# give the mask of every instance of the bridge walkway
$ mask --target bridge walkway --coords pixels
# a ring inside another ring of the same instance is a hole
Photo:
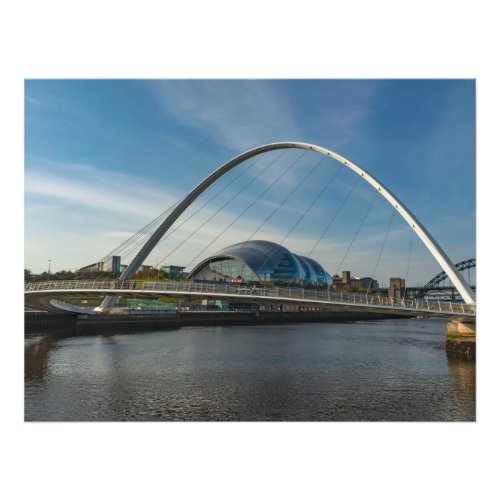
[[[476,305],[459,302],[437,301],[426,299],[404,299],[395,302],[392,298],[374,294],[363,294],[322,289],[311,289],[291,287],[267,286],[247,286],[224,283],[183,282],[161,281],[137,281],[133,280],[123,281],[116,280],[92,281],[76,280],[74,281],[58,281],[35,283],[26,283],[25,288],[25,302],[29,305],[31,299],[46,297],[56,298],[66,295],[89,294],[93,295],[138,296],[158,297],[163,296],[235,300],[248,299],[258,303],[266,303],[277,302],[287,304],[305,305],[310,307],[335,306],[355,310],[395,312],[405,315],[417,315],[451,317],[463,317],[476,318]]]

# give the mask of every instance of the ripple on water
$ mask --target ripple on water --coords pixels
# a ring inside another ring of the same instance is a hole
[[[36,337],[25,341],[25,420],[84,421],[175,421],[180,420],[295,421],[471,421],[475,419],[475,363],[446,359],[444,348],[446,321],[408,319],[365,323],[277,325],[273,326],[184,328],[162,332],[58,339],[47,337]]]

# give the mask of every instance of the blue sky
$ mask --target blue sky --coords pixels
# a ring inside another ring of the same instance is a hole
[[[475,256],[475,80],[25,80],[25,266],[35,272],[46,270],[52,258],[52,270],[75,269],[99,259],[193,188],[202,178],[235,155],[261,144],[291,140],[314,143],[336,151],[362,166],[394,192],[429,230],[455,263]],[[188,245],[164,263],[185,264],[244,208],[245,195],[249,201],[294,161],[298,164],[288,175],[220,239],[207,251],[213,252],[228,244],[246,239],[259,224],[319,158],[311,156],[300,160],[290,152],[276,163],[276,171],[262,177],[232,205],[190,240]],[[384,200],[377,199],[344,265],[356,275],[370,275],[392,210]],[[371,198],[370,188],[363,186],[356,190],[357,198],[312,255],[334,273]],[[350,189],[353,179],[344,171],[310,213],[312,222],[303,222],[284,244],[293,251],[306,255],[341,195]],[[410,237],[403,221],[394,220],[376,277],[383,282],[391,275],[405,275]],[[409,282],[424,282],[440,271],[426,250],[413,241]],[[322,161],[315,178],[307,179],[299,196],[294,197],[295,213],[302,212],[337,165]],[[256,236],[280,241],[295,216],[292,201]],[[171,243],[173,247],[195,228],[194,217]],[[154,265],[170,252],[168,248],[153,253],[147,262]],[[226,191],[227,197],[237,188],[238,182]]]

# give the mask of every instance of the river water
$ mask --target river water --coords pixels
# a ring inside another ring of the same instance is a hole
[[[448,359],[445,351],[446,321],[434,319],[399,319],[385,321],[254,326],[187,327],[162,331],[88,336],[57,337],[48,335],[25,337],[25,421],[31,421],[413,421],[475,421],[475,363]]]

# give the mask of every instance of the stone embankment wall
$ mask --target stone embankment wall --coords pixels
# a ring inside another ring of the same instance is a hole
[[[63,333],[75,331],[77,322],[77,316],[73,314],[61,313],[33,312],[25,312],[25,333],[32,334],[49,332],[54,333]]]
[[[149,331],[186,326],[248,325],[297,323],[304,322],[336,322],[400,318],[398,315],[350,312],[298,312],[294,313],[284,312],[263,312],[235,313],[213,312],[195,312],[191,313],[161,314],[118,314],[91,316],[73,315],[69,314],[25,313],[25,332],[31,334],[35,333],[52,332],[67,329],[66,333],[81,335],[90,334]]]

